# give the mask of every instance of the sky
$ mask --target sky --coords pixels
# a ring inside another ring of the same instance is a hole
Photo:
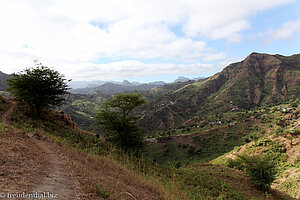
[[[167,0],[34,0],[0,0],[0,71],[11,74],[34,66],[34,60],[38,60],[44,65],[58,71],[73,80],[125,80],[144,82],[163,80],[170,83],[179,76],[185,76],[190,78],[210,76],[220,71],[230,63],[240,61],[253,52],[287,55],[300,54],[300,0]]]

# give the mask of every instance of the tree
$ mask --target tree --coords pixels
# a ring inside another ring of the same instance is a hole
[[[274,160],[275,159],[275,155],[270,154],[266,154],[262,156],[245,154],[243,155],[237,155],[237,157],[235,160],[231,159],[229,159],[227,164],[229,167],[233,167],[240,170],[245,170],[246,174],[250,179],[255,186],[262,190],[267,190],[275,179],[277,171],[276,164]]]
[[[139,128],[136,122],[137,118],[131,115],[132,110],[141,105],[147,102],[138,94],[118,94],[104,104],[104,106],[95,117],[97,122],[96,123],[105,133],[105,137],[112,142],[126,151],[131,150],[136,151],[140,149],[143,145],[143,137]]]
[[[26,69],[16,74],[16,73],[13,74],[11,79],[8,79],[7,82],[9,86],[8,90],[18,99],[22,100],[28,105],[30,112],[33,116],[37,116],[42,109],[49,109],[56,106],[61,106],[64,100],[62,95],[66,94],[69,88],[67,82],[71,80],[66,80],[63,75],[56,71],[44,66],[36,60],[35,62],[35,67]]]
[[[260,157],[261,156],[254,155],[250,155],[245,157],[240,157],[244,160],[245,166],[245,171],[247,175],[250,179],[259,189],[263,190],[267,190],[275,179],[276,177],[277,170],[276,169],[276,165],[274,161],[274,156],[272,155],[264,155]]]

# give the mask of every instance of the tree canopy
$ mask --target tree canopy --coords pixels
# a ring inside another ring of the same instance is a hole
[[[137,150],[141,148],[143,144],[143,137],[141,132],[136,122],[137,118],[134,116],[130,115],[133,109],[147,102],[138,94],[118,94],[104,104],[104,106],[99,112],[96,116],[97,123],[100,127],[105,133],[105,137],[126,151],[131,150]]]
[[[66,83],[71,80],[66,80],[63,75],[56,71],[44,66],[40,62],[35,61],[35,67],[26,69],[18,73],[14,73],[11,79],[8,79],[7,82],[9,86],[8,91],[10,91],[14,97],[18,99],[23,100],[28,106],[30,110],[33,115],[38,115],[40,110],[45,109],[49,109],[57,106],[61,106],[64,100],[62,95],[66,94],[69,87]]]

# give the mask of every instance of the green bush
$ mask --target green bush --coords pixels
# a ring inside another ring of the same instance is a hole
[[[96,184],[94,184],[94,189],[96,193],[96,195],[101,197],[105,199],[108,199],[110,195],[109,191],[105,188],[100,186],[98,183]]]
[[[35,61],[35,68],[31,68],[27,69],[18,73],[14,73],[11,78],[6,81],[9,87],[8,89],[12,94],[15,97],[23,101],[27,104],[29,108],[31,113],[34,117],[39,116],[41,110],[45,109],[49,109],[61,106],[66,99],[62,95],[67,94],[67,90],[70,89],[67,84],[70,80],[65,79],[63,75],[56,71],[44,66],[40,62]]]
[[[245,172],[250,179],[259,189],[264,190],[268,189],[273,181],[275,180],[275,176],[277,172],[276,169],[276,165],[274,161],[274,156],[270,155],[259,156],[255,155],[247,155],[245,156],[238,156],[243,162]]]

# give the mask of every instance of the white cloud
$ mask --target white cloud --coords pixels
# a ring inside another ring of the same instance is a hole
[[[161,75],[187,75],[212,73],[213,72],[221,67],[210,64],[203,64],[199,63],[189,64],[181,64],[159,63],[143,63],[139,61],[127,60],[118,62],[114,62],[106,64],[81,63],[80,63],[75,66],[83,73],[76,73],[70,74],[74,80],[91,80],[90,76],[95,80],[99,79],[103,80],[120,79],[128,77],[140,77],[152,75],[152,76]],[[87,69],[87,71],[81,70],[83,66]]]
[[[211,53],[205,54],[204,58],[202,59],[205,61],[211,61],[222,60],[227,58],[227,55],[225,53],[221,52],[219,53]]]
[[[272,30],[270,30],[263,34],[261,34],[263,38],[264,38],[266,43],[270,43],[277,40],[299,40],[300,32],[300,19],[293,21],[285,22],[280,28]]]
[[[47,65],[57,66],[66,74],[71,74],[76,77],[85,77],[89,76],[93,79],[98,76],[101,80],[101,75],[95,75],[95,69],[107,76],[115,77],[128,75],[130,70],[142,74],[144,69],[150,75],[165,73],[160,68],[179,72],[184,69],[183,65],[175,64],[144,64],[142,60],[173,60],[173,63],[182,62],[199,63],[203,61],[213,61],[227,58],[226,53],[213,50],[207,44],[206,40],[224,39],[230,42],[239,42],[243,40],[241,31],[251,28],[249,18],[258,12],[291,2],[293,0],[212,0],[208,1],[200,0],[110,0],[45,0],[41,1],[35,0],[0,0],[0,67],[6,67],[6,69],[0,69],[8,73],[18,70],[22,67],[30,65],[34,59],[39,59]],[[123,60],[120,64],[112,63],[105,65],[92,64],[101,58]],[[202,67],[207,70],[206,65],[196,64],[198,70]],[[189,64],[189,69],[195,69],[194,64]],[[172,27],[178,27],[178,32],[173,30]],[[118,69],[113,71],[112,67]],[[129,62],[125,60],[134,60]]]

